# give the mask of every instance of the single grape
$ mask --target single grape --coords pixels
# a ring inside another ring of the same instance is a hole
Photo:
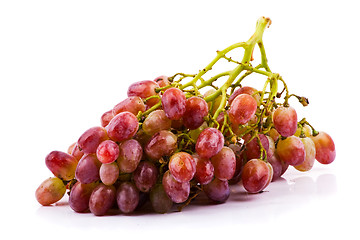
[[[47,206],[59,201],[64,195],[66,191],[66,188],[62,180],[56,177],[51,177],[42,182],[38,188],[37,189],[35,193],[36,198],[39,203],[44,206]]]
[[[189,182],[193,177],[196,171],[196,164],[194,160],[191,155],[185,152],[178,152],[171,156],[168,166],[171,174],[177,182]]]
[[[106,127],[114,116],[113,111],[114,110],[110,110],[106,112],[102,115],[100,120],[101,124],[102,127]]]
[[[112,185],[115,183],[119,176],[120,171],[117,163],[115,162],[111,162],[113,163],[103,164],[102,164],[99,171],[100,179],[105,185]]]
[[[259,144],[258,139],[257,137],[255,137],[249,142],[250,138],[251,140],[251,136],[252,135],[248,134],[244,136],[245,144],[246,142],[245,148],[246,146],[245,152],[247,159],[249,159],[260,158],[261,154],[261,148]],[[270,147],[269,139],[263,134],[258,134],[258,136],[260,140],[260,143],[268,155],[269,152],[269,145]]]
[[[69,199],[69,204],[72,209],[76,212],[81,213],[86,212],[89,208],[89,201],[91,194],[96,186],[99,184],[95,182],[88,184],[83,184],[77,181],[71,189]]]
[[[106,140],[101,143],[100,144],[97,149],[96,154],[99,161],[106,164],[107,163],[111,163],[117,160],[117,159],[119,155],[119,147],[114,141],[110,140]]]
[[[273,171],[273,177],[272,181],[274,181],[280,178],[285,172],[288,168],[289,164],[281,160],[277,153],[275,152],[273,156],[270,158],[268,158],[268,162],[272,165]]]
[[[130,173],[134,171],[137,167],[142,158],[143,154],[143,150],[139,142],[134,139],[130,139],[120,143],[119,148],[119,156],[117,162],[121,173]]]
[[[284,137],[288,137],[293,135],[296,133],[297,127],[297,114],[294,108],[281,106],[282,107],[277,108],[273,113],[273,123],[275,128],[278,132],[278,133]]]
[[[155,90],[157,88],[159,88],[159,86],[156,82],[148,80],[144,80],[146,81],[142,81],[136,82],[130,85],[127,92],[128,97],[137,96],[143,99],[145,99],[155,95],[158,95]],[[146,104],[151,107],[159,102],[159,100],[158,98],[154,98],[147,101]]]
[[[287,138],[278,142],[276,151],[281,160],[284,161],[290,165],[294,166],[302,164],[304,162],[306,153],[305,150],[304,145],[300,138],[295,136],[290,136],[292,137],[287,137]]]
[[[84,152],[80,150],[80,147],[79,149],[77,142],[76,145],[74,147],[72,153],[71,151],[71,155],[75,157],[77,160],[78,161],[81,159],[84,154]]]
[[[45,163],[47,167],[54,175],[55,176],[63,180],[69,180],[73,179],[75,175],[75,171],[78,163],[77,159],[73,156],[67,153],[59,151],[52,151],[47,155],[45,159]]]
[[[217,178],[214,178],[210,183],[203,186],[204,193],[205,193],[208,198],[216,202],[217,202],[221,203],[226,202],[230,195],[230,190],[229,185],[227,180],[221,180]]]
[[[162,184],[157,184],[151,189],[150,194],[150,201],[153,208],[155,212],[160,213],[164,213],[169,212],[173,205],[173,202],[166,193]]]
[[[276,150],[275,142],[274,141],[270,136],[266,136],[268,140],[269,144],[269,148],[267,152],[267,158],[271,158],[274,154]]]
[[[302,171],[308,171],[313,167],[315,159],[316,151],[315,145],[313,141],[310,138],[306,137],[305,138],[301,138],[299,139],[303,142],[305,150],[305,159],[303,163],[299,165],[294,166],[297,170]]]
[[[92,213],[97,216],[102,216],[106,214],[110,208],[114,205],[116,194],[116,189],[112,186],[108,186],[101,183],[97,186],[96,186],[91,195],[89,201],[89,208]]]
[[[177,88],[170,88],[166,90],[165,91],[162,97],[162,104],[163,110],[164,110],[167,117],[172,120],[179,120],[184,114],[186,110],[186,98],[184,92]]]
[[[263,191],[272,179],[273,174],[273,170],[271,164],[263,161],[259,159],[253,159],[249,161],[244,165],[244,166],[242,174],[242,179],[243,185],[247,192],[252,193],[257,193]]]
[[[223,135],[218,129],[214,128],[206,128],[205,130],[201,132],[197,140],[196,145],[196,151],[199,156],[205,158],[210,158],[216,155],[223,148],[224,144],[224,137]]]
[[[129,213],[133,212],[136,208],[138,204],[139,200],[139,192],[133,183],[128,182],[124,182],[122,183],[121,183],[117,190],[116,195],[117,204],[120,210],[124,213]]]
[[[156,78],[155,77],[154,82],[156,82],[159,86],[160,87],[164,87],[170,85],[170,82],[167,76],[160,76]]]
[[[100,143],[108,139],[108,136],[106,131],[104,127],[97,126],[89,129],[82,134],[78,140],[78,146],[82,152],[86,153],[84,154],[91,153],[95,153]]]
[[[184,202],[188,199],[190,192],[190,182],[180,182],[176,181],[174,177],[171,175],[170,171],[166,171],[163,176],[162,183],[165,191],[171,200],[176,203],[180,203]]]
[[[157,180],[158,174],[158,170],[154,164],[148,161],[142,161],[138,166],[134,172],[133,177],[134,182],[137,188],[142,192],[149,192],[150,190],[155,184]]]
[[[84,184],[87,184],[100,180],[99,169],[100,171],[101,163],[97,158],[95,154],[85,154],[80,160],[76,168],[75,174],[75,178],[80,182]]]
[[[164,111],[162,110],[156,110],[152,112],[147,116],[142,125],[142,128],[145,133],[151,136],[156,133],[162,130],[170,130],[171,126],[171,120],[166,116]]]
[[[228,111],[229,119],[232,123],[236,124],[240,124],[244,125],[245,124],[253,118],[257,109],[257,104],[255,99],[251,96],[247,94],[240,94],[233,100]]]
[[[207,102],[209,111],[213,116],[220,105],[222,98],[222,96],[220,95],[217,97],[212,101]],[[205,91],[204,98],[205,98],[210,95],[214,93],[217,90],[213,89],[211,89],[206,92]]]
[[[192,156],[196,163],[196,171],[194,177],[197,182],[201,184],[207,184],[211,182],[214,176],[214,167],[210,160],[205,158],[202,158],[197,154],[196,153],[192,155]]]
[[[315,157],[317,161],[323,164],[328,164],[332,163],[335,159],[336,155],[335,145],[334,142],[331,137],[327,133],[323,132],[319,132],[319,134],[315,136],[312,136],[311,138],[315,145],[316,151],[316,155]]]
[[[235,154],[231,148],[227,147],[223,147],[216,155],[211,158],[211,161],[214,167],[214,176],[220,180],[230,180],[234,175],[236,167],[236,159]]]
[[[183,122],[186,128],[190,129],[191,130],[199,128],[203,123],[204,121],[204,117],[208,115],[208,106],[205,100],[199,97],[190,97],[190,98],[186,100],[186,110],[183,116]]]
[[[269,132],[269,135],[274,141],[275,142],[279,139],[280,135],[276,129],[275,128],[271,128]]]
[[[153,135],[151,139],[148,142],[145,147],[145,152],[148,157],[152,160],[158,160],[163,156],[170,156],[177,148],[177,136],[171,132],[166,130],[162,130],[157,133]]]
[[[231,104],[236,97],[241,94],[247,94],[251,96],[256,100],[257,104],[261,103],[260,102],[261,97],[260,94],[257,89],[254,88],[249,86],[243,86],[234,91],[231,95],[228,100],[228,104],[231,105]]]
[[[114,116],[115,116],[121,112],[130,112],[136,116],[140,111],[143,112],[145,111],[145,105],[143,101],[140,97],[136,96],[132,96],[127,98],[116,105],[114,107],[112,110],[113,117]]]
[[[107,126],[106,129],[111,140],[118,142],[119,142],[132,138],[136,133],[139,127],[139,125],[137,117],[133,114],[129,112],[121,112],[114,117]]]

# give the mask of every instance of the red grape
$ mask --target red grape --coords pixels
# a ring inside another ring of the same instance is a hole
[[[177,136],[172,133],[172,132],[166,130],[162,130],[157,133],[153,135],[151,139],[148,142],[145,147],[145,152],[148,157],[152,160],[158,160],[163,156],[170,156],[177,148]]]
[[[197,97],[190,97],[190,98],[186,100],[186,108],[185,112],[183,116],[183,122],[186,128],[190,129],[191,130],[199,128],[203,123],[204,121],[204,117],[207,116],[208,112],[208,106],[205,100],[201,98]]]
[[[276,151],[279,156],[281,160],[293,166],[299,165],[303,163],[305,159],[306,154],[304,145],[300,138],[295,136],[291,136],[283,140],[280,140],[277,145],[277,149]]]
[[[97,216],[101,216],[106,214],[110,208],[114,205],[116,193],[116,189],[112,186],[108,186],[101,183],[93,190],[93,191],[90,197],[89,202],[89,208],[92,213]]]
[[[236,144],[231,144],[230,143],[229,148],[232,149],[235,154],[236,160],[236,165],[235,172],[233,178],[229,180],[229,184],[234,184],[238,183],[241,179],[241,175],[243,167],[244,161],[244,152],[242,151],[240,146]]]
[[[72,209],[76,212],[82,213],[87,211],[89,208],[89,201],[91,194],[94,189],[98,184],[98,183],[83,184],[77,181],[71,189],[69,199],[69,204]]]
[[[213,116],[220,105],[222,98],[220,94],[218,97],[216,97],[213,101],[209,101],[208,103],[208,107],[209,111]],[[214,93],[217,90],[213,89],[211,89],[206,92],[205,91],[204,98],[205,98],[210,95]]]
[[[216,202],[220,202],[221,203],[227,201],[230,195],[230,187],[229,189],[228,181],[224,180],[219,180],[221,179],[214,178],[210,183],[203,186],[204,191],[207,197],[212,200]]]
[[[117,160],[117,159],[119,155],[119,147],[114,141],[110,140],[104,140],[98,147],[96,153],[98,160],[103,163],[111,163]]]
[[[78,161],[81,159],[84,154],[84,152],[80,150],[80,147],[79,149],[77,142],[76,145],[74,147],[72,153],[71,151],[71,155],[75,157],[77,160]]]
[[[274,126],[278,133],[284,137],[288,137],[293,135],[296,133],[297,127],[297,114],[294,108],[290,107],[284,107],[282,106],[278,108],[273,112],[273,120]]]
[[[287,169],[289,165],[289,164],[281,160],[276,152],[275,152],[273,156],[270,158],[268,158],[268,162],[272,165],[273,171],[273,177],[272,181],[274,181],[279,178],[284,174]]]
[[[214,173],[215,177],[221,180],[230,180],[234,175],[236,167],[236,159],[235,154],[232,149],[228,147],[224,147],[220,150],[221,151],[211,158],[211,161],[214,167]]]
[[[75,142],[71,144],[68,148],[67,153],[70,154],[71,154],[76,146],[77,143]]]
[[[272,167],[270,163],[267,163],[259,159],[253,159],[249,161],[244,165],[244,166],[242,174],[242,179],[243,185],[247,192],[252,193],[257,193],[263,191],[272,179],[273,171]]]
[[[134,182],[136,186],[140,191],[145,192],[149,192],[150,190],[155,184],[157,180],[158,174],[158,170],[153,163],[152,163],[148,161],[142,161],[138,166],[134,172],[133,177]]]
[[[194,160],[191,155],[185,152],[178,152],[171,156],[170,160],[168,165],[170,172],[176,181],[181,182],[189,182],[193,177],[196,171],[196,164]]]
[[[177,88],[168,88],[164,93],[162,97],[162,104],[163,110],[164,110],[167,117],[172,120],[179,120],[184,114],[186,110],[186,98],[184,92]]]
[[[49,170],[57,177],[63,180],[69,180],[73,179],[75,175],[75,171],[78,163],[77,159],[73,156],[64,152],[58,151],[52,151],[47,155],[45,159],[45,163]]]
[[[157,94],[155,90],[157,88],[159,88],[159,86],[156,82],[148,80],[144,80],[146,81],[142,81],[136,82],[130,85],[127,92],[128,97],[137,96],[143,99],[145,99],[152,96],[157,95]],[[158,98],[154,98],[149,100],[145,103],[149,106],[152,106],[159,102],[159,100]]]
[[[143,112],[145,111],[145,105],[143,101],[140,97],[136,96],[132,96],[127,98],[116,105],[114,107],[112,111],[113,116],[115,116],[121,112],[130,112],[136,116],[140,111]]]
[[[334,141],[332,139],[327,133],[323,132],[319,132],[319,134],[311,137],[315,145],[316,151],[316,155],[315,157],[317,161],[323,164],[328,164],[332,163],[335,159],[336,153]]]
[[[176,203],[180,203],[184,202],[188,199],[190,192],[190,183],[188,182],[180,182],[176,181],[169,171],[166,171],[164,175],[163,176],[162,183],[165,191],[171,200]]]
[[[76,168],[75,176],[78,181],[84,184],[88,184],[96,181],[101,179],[100,178],[99,171],[101,166],[101,162],[97,159],[95,154],[85,154],[80,160]]]
[[[64,195],[66,191],[66,188],[62,180],[56,177],[52,177],[47,179],[40,184],[35,193],[36,198],[39,203],[44,206],[46,206],[54,203],[60,200]]]
[[[106,128],[108,132],[108,136],[114,141],[119,142],[132,138],[136,133],[139,127],[139,124],[136,116],[133,114],[129,112],[121,112],[114,117],[107,126]]]
[[[82,134],[78,140],[78,146],[82,152],[86,153],[84,154],[91,153],[96,153],[97,148],[101,142],[102,142],[108,139],[108,136],[106,131],[104,127],[97,126],[89,129]]]
[[[169,197],[166,193],[162,184],[157,184],[151,189],[150,194],[150,201],[153,208],[155,212],[160,213],[164,213],[168,212],[171,208],[173,204],[172,200]]]
[[[161,130],[170,130],[171,126],[171,120],[166,116],[164,111],[162,110],[156,110],[152,112],[147,116],[142,125],[142,128],[145,133],[151,136]]]
[[[242,125],[246,124],[249,120],[253,118],[257,109],[257,104],[255,99],[251,96],[247,94],[240,94],[233,100],[228,111],[229,118],[232,123],[237,124],[242,124]]]
[[[197,182],[201,184],[207,184],[211,182],[214,176],[214,167],[210,160],[208,159],[202,158],[197,154],[196,153],[192,155],[196,163],[196,171],[194,177]]]
[[[136,208],[139,202],[139,192],[133,183],[128,182],[125,182],[121,183],[117,190],[116,195],[117,204],[120,210],[124,213],[129,213],[133,212]]]
[[[214,156],[223,148],[224,144],[224,137],[223,135],[218,129],[214,128],[207,128],[203,131],[202,131],[197,140],[196,145],[196,151],[199,156],[205,158],[210,158]]]
[[[122,173],[130,173],[134,171],[137,167],[142,158],[143,154],[143,150],[139,142],[134,139],[130,139],[120,143],[119,148],[119,156],[117,161],[119,168]]]

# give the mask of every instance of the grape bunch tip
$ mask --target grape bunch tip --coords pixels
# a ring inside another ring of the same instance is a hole
[[[262,38],[264,31],[271,23],[270,18],[260,17],[257,22],[255,32],[248,41],[234,44],[217,53],[216,57],[205,67],[196,74],[177,73],[172,76],[161,76],[154,79],[136,82],[130,85],[127,92],[127,98],[114,106],[100,117],[100,125],[90,128],[81,135],[77,141],[69,146],[67,152],[52,151],[45,158],[45,164],[53,175],[40,184],[35,193],[37,201],[42,205],[51,205],[62,199],[65,194],[69,195],[69,206],[76,212],[90,212],[97,216],[105,215],[115,208],[119,213],[130,214],[149,202],[154,211],[160,213],[169,212],[176,204],[180,210],[203,193],[212,201],[223,204],[230,197],[230,185],[239,184],[250,194],[260,193],[273,181],[281,177],[291,165],[301,172],[310,171],[316,160],[322,164],[329,164],[334,161],[336,154],[334,142],[328,133],[316,130],[305,118],[299,120],[295,108],[289,104],[289,98],[295,98],[303,106],[310,104],[307,98],[290,93],[287,85],[280,74],[271,72],[267,59]],[[264,84],[262,90],[243,84],[250,73],[264,79]],[[214,74],[210,77],[204,77],[211,73],[214,65],[221,59],[227,60],[231,66],[230,70]],[[242,59],[238,60],[228,57],[229,53],[241,47],[244,51]],[[261,54],[260,64],[253,66],[253,49],[259,47]],[[221,86],[216,85],[218,79],[226,80]]]

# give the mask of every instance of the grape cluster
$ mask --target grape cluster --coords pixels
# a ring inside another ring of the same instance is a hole
[[[70,207],[76,212],[85,212],[89,211],[98,216],[107,214],[112,208],[128,215],[149,201],[155,212],[166,213],[176,204],[181,208],[187,205],[202,192],[212,201],[222,203],[230,197],[230,184],[242,184],[246,191],[253,194],[261,192],[273,181],[277,179],[287,170],[290,165],[300,171],[308,171],[313,167],[315,160],[323,164],[328,164],[335,160],[335,144],[326,132],[319,132],[305,119],[298,120],[296,111],[289,103],[289,97],[297,98],[302,105],[306,106],[310,102],[305,98],[289,93],[286,83],[279,74],[272,73],[267,63],[262,41],[262,32],[271,23],[269,18],[259,18],[255,34],[248,41],[232,45],[222,51],[218,51],[217,57],[207,66],[196,75],[178,73],[170,77],[161,76],[153,80],[140,81],[130,85],[127,92],[128,97],[101,116],[101,125],[90,128],[81,135],[77,141],[70,146],[67,152],[53,151],[46,156],[45,163],[54,176],[44,181],[36,190],[36,198],[41,205],[49,205],[59,201],[68,191]],[[235,69],[217,74],[209,79],[203,77],[219,59],[225,59],[236,65]],[[242,84],[245,77],[253,73],[267,76],[263,89],[259,90]],[[240,47],[245,49],[243,60],[239,62],[225,56],[229,51]],[[261,64],[252,68],[252,51],[257,43],[262,53]],[[228,79],[220,88],[214,84],[217,80],[224,77]],[[283,90],[279,91],[279,84],[283,84]],[[202,93],[206,86],[210,89]]]

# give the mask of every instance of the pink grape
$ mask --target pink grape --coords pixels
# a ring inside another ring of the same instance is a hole
[[[242,174],[242,179],[243,185],[247,192],[252,193],[257,193],[263,191],[270,182],[271,182],[273,174],[273,170],[271,164],[263,161],[259,159],[253,159],[249,161],[244,165],[244,166]]]
[[[101,183],[97,186],[96,186],[91,195],[89,201],[89,208],[92,213],[97,216],[101,216],[106,214],[114,204],[115,200],[116,193],[116,189],[112,186],[108,186]]]
[[[113,110],[110,110],[106,112],[102,115],[100,120],[101,124],[102,127],[106,127],[114,116],[113,114]]]
[[[119,156],[117,162],[121,173],[129,173],[134,172],[142,158],[143,154],[143,150],[139,142],[134,139],[130,139],[120,143],[119,148]]]
[[[214,176],[214,167],[210,160],[208,159],[202,158],[197,154],[196,153],[192,155],[196,163],[196,171],[194,177],[197,182],[201,184],[207,184],[211,182]]]
[[[170,130],[171,126],[171,120],[168,118],[163,110],[155,110],[148,115],[144,121],[142,125],[142,128],[145,133],[151,136],[156,133],[162,130]]]
[[[278,133],[284,137],[289,137],[295,134],[297,129],[297,114],[294,108],[290,107],[284,107],[282,106],[278,108],[273,112],[273,120],[274,126]]]
[[[203,123],[204,121],[204,117],[207,116],[208,112],[208,106],[205,100],[199,97],[190,97],[190,98],[186,100],[186,108],[185,112],[183,116],[183,122],[186,128],[190,129],[191,130],[199,128]]]
[[[309,171],[313,167],[315,159],[316,150],[314,142],[309,138],[307,137],[299,139],[303,142],[305,150],[305,159],[303,163],[299,165],[294,166],[297,170],[302,171]]]
[[[180,182],[176,181],[169,171],[166,171],[164,175],[163,176],[162,183],[165,191],[171,200],[176,203],[180,203],[184,202],[188,199],[190,192],[190,183],[188,182]]]
[[[275,152],[273,156],[270,158],[268,158],[268,162],[272,165],[273,171],[273,177],[272,181],[274,181],[280,178],[285,172],[288,168],[289,164],[281,160],[276,152]]]
[[[155,184],[157,180],[158,174],[158,170],[154,164],[148,161],[142,161],[138,166],[134,172],[133,177],[134,182],[137,188],[142,192],[149,192],[150,190]]]
[[[247,159],[249,159],[260,158],[261,154],[261,150],[257,137],[255,137],[249,142],[247,142],[251,139],[251,135],[249,134],[248,134],[244,136],[244,138],[246,145],[245,144],[246,148],[245,152]],[[269,145],[270,147],[269,139],[263,134],[258,134],[260,141],[261,144],[267,153],[269,153]]]
[[[117,159],[119,155],[119,147],[114,141],[110,140],[106,140],[101,143],[100,144],[97,149],[96,154],[99,161],[106,164],[107,163],[111,163],[117,160]]]
[[[106,185],[112,185],[115,183],[119,176],[120,171],[117,163],[115,162],[111,162],[113,163],[103,164],[101,166],[99,172],[100,180]]]
[[[221,180],[229,180],[234,176],[236,167],[236,158],[235,154],[231,148],[227,147],[223,147],[216,155],[211,158],[211,161],[214,167],[214,173],[215,177]]]
[[[299,165],[303,163],[305,159],[306,154],[304,145],[300,138],[295,136],[291,136],[283,140],[280,140],[277,145],[277,149],[276,151],[281,160],[293,166]]]
[[[160,76],[156,78],[155,77],[154,82],[156,82],[159,86],[160,87],[164,87],[170,85],[170,82],[168,77],[166,76]]]
[[[67,153],[59,151],[52,151],[47,155],[45,159],[45,163],[48,168],[54,175],[55,176],[63,180],[69,180],[73,179],[75,175],[75,171],[78,163],[78,160],[73,156]]]
[[[80,182],[84,184],[87,184],[100,180],[99,169],[100,171],[101,163],[97,158],[95,154],[85,154],[80,160],[76,168],[75,174],[75,178]]]
[[[196,145],[196,153],[201,157],[206,158],[210,158],[216,155],[223,148],[224,144],[224,137],[223,135],[218,129],[214,128],[206,128],[205,130],[201,132],[197,140]]]
[[[189,154],[185,152],[178,152],[171,156],[170,160],[168,165],[170,172],[176,181],[181,182],[189,182],[193,177],[196,171],[196,165],[195,161],[190,154]]]
[[[245,124],[253,118],[257,109],[257,104],[255,99],[251,96],[247,94],[240,94],[233,100],[228,111],[228,113],[230,121],[234,124],[240,124],[244,125]]]
[[[316,151],[316,155],[315,157],[317,161],[323,164],[328,164],[332,163],[335,159],[336,155],[335,145],[334,142],[331,137],[327,133],[323,132],[319,132],[319,134],[315,136],[312,136],[311,138],[315,145]]]
[[[243,94],[247,94],[251,96],[255,99],[257,103],[260,103],[260,93],[259,95],[258,90],[252,87],[248,86],[244,86],[240,88],[239,88],[232,93],[228,100],[228,104],[231,105],[232,102],[238,95]]]
[[[162,101],[162,106],[165,113],[168,118],[172,120],[178,120],[183,117],[184,114],[186,110],[186,98],[184,92],[177,88],[170,88],[166,90],[165,91],[161,99]]]
[[[80,150],[86,154],[91,153],[95,153],[100,143],[108,139],[108,136],[106,131],[104,127],[97,126],[89,129],[82,134],[78,140],[77,143]]]
[[[163,156],[170,156],[177,148],[177,136],[171,132],[166,130],[162,130],[157,133],[153,135],[146,145],[145,148],[146,155],[152,160],[158,160]]]
[[[72,209],[76,212],[81,213],[86,212],[89,208],[89,202],[91,194],[94,189],[98,184],[98,183],[83,184],[77,181],[71,189],[69,197],[69,204]]]
[[[139,127],[139,124],[136,116],[133,114],[129,112],[121,112],[114,117],[107,126],[106,129],[111,140],[118,142],[119,142],[132,138],[136,133]]]
[[[165,213],[169,211],[173,205],[173,202],[166,193],[162,184],[157,184],[151,189],[150,194],[150,200],[152,207],[156,213]]]
[[[129,213],[133,212],[136,208],[139,202],[139,192],[133,183],[128,182],[125,182],[121,183],[117,190],[116,195],[117,204],[120,210],[124,213]]]
[[[230,195],[230,190],[229,186],[228,181],[224,180],[219,180],[221,179],[214,178],[210,183],[203,186],[204,192],[208,198],[216,202],[222,203],[223,202],[227,201]]]

